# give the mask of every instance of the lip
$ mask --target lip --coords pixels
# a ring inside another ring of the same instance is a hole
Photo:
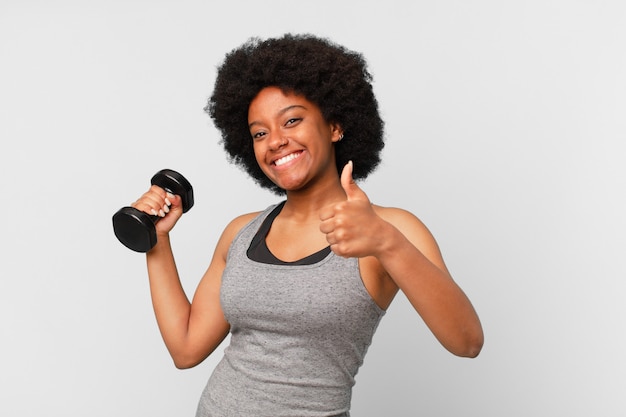
[[[271,165],[275,168],[281,168],[289,166],[296,162],[302,155],[305,151],[299,150],[287,153],[275,158],[271,161]],[[285,158],[291,158],[279,164],[276,162]]]

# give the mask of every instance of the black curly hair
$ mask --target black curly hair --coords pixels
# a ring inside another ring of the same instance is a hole
[[[344,134],[343,140],[335,144],[336,161],[338,172],[342,171],[344,165],[351,159],[354,163],[353,176],[355,180],[366,178],[381,162],[380,154],[384,146],[384,123],[379,114],[377,101],[371,84],[372,79],[363,56],[327,39],[308,34],[286,34],[281,37],[266,39],[252,38],[226,55],[224,62],[219,67],[213,93],[205,108],[222,134],[221,142],[232,162],[241,167],[261,186],[269,189],[280,196],[286,192],[268,179],[256,162],[251,135],[248,126],[248,109],[251,102],[264,87],[273,86],[302,96],[317,105],[326,121],[339,124]]]

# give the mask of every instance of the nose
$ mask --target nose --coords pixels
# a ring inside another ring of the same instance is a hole
[[[288,139],[282,135],[278,134],[279,135],[272,135],[270,138],[269,142],[269,146],[271,150],[277,150],[284,146],[288,143]]]

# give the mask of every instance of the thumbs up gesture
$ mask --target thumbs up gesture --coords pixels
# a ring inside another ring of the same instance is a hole
[[[343,257],[363,257],[376,254],[377,246],[382,239],[380,234],[383,229],[382,225],[385,221],[377,215],[364,191],[355,183],[352,177],[353,167],[352,160],[344,168],[341,175],[341,184],[347,196],[347,200],[324,207],[320,212],[320,231],[324,233],[332,251]]]

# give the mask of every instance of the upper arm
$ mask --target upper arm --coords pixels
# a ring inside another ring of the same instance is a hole
[[[191,350],[196,352],[194,356],[202,361],[221,343],[228,334],[230,327],[221,309],[220,292],[222,274],[225,268],[229,247],[238,231],[256,214],[253,213],[235,218],[224,230],[216,246],[212,259],[195,292],[191,305],[189,328],[189,341]]]
[[[455,283],[446,267],[438,245],[430,231],[417,217],[406,211],[399,209],[383,209],[381,216],[405,236],[398,240],[399,244],[393,249],[401,251],[392,253],[384,266],[439,341],[451,352],[457,355],[475,357],[483,346],[483,334],[480,321],[471,303],[460,287]],[[405,238],[410,244],[403,242]]]
[[[396,227],[430,262],[449,275],[449,272],[445,263],[438,244],[430,231],[424,223],[416,216],[407,210],[396,208],[379,208],[381,217]]]

